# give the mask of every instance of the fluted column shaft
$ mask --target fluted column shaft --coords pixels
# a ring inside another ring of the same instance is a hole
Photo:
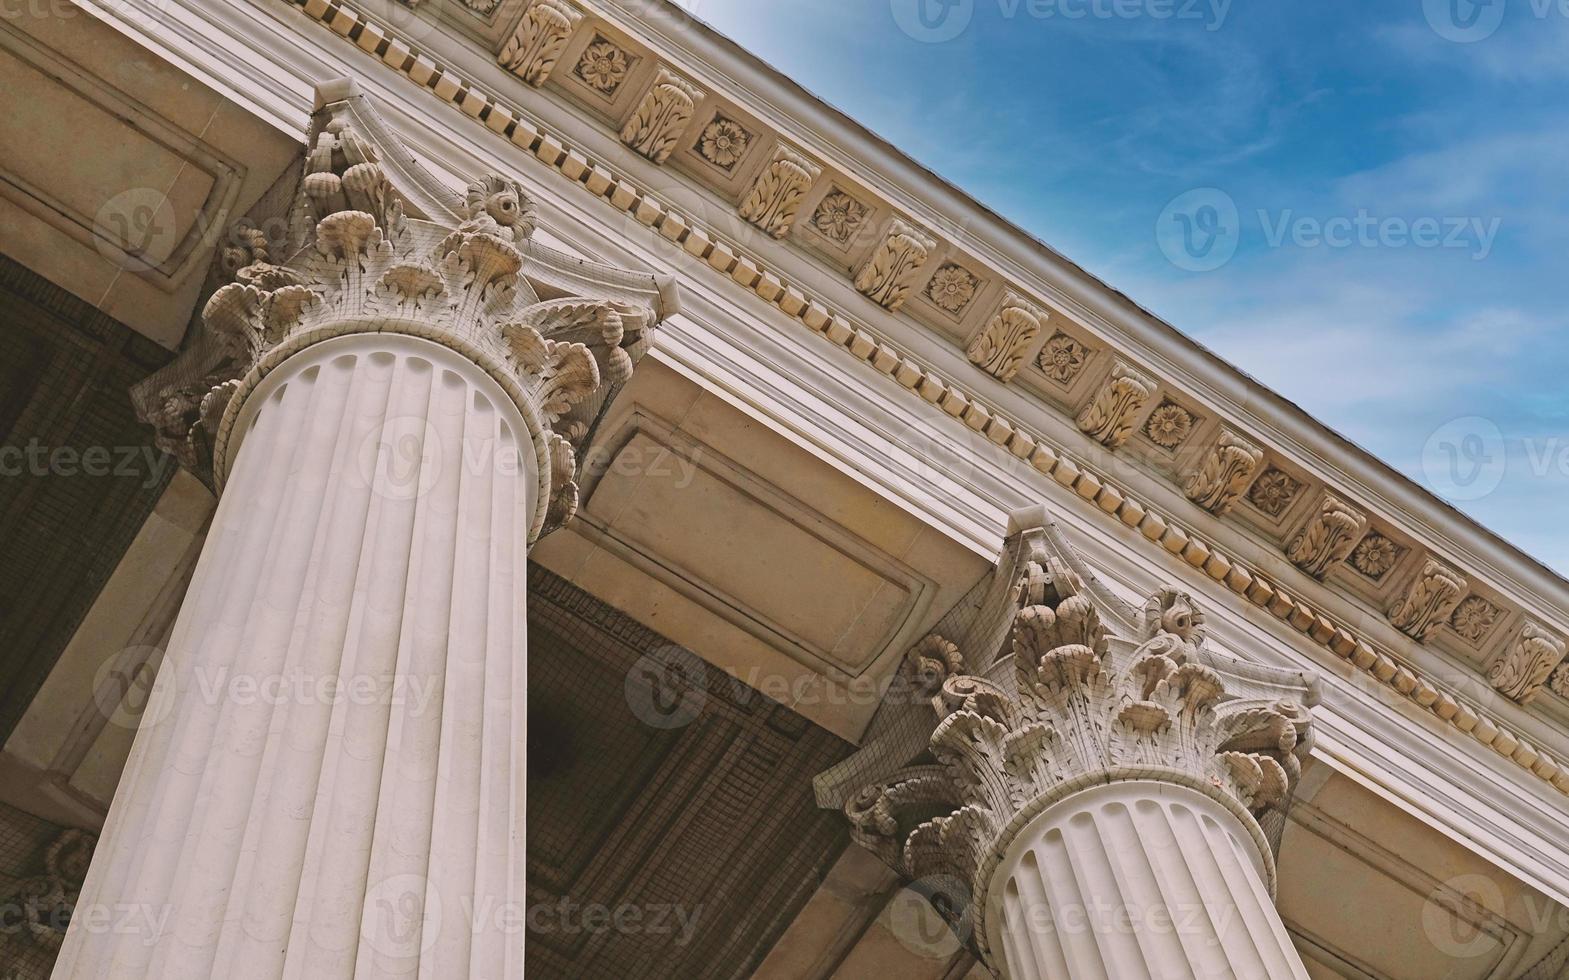
[[[1098,784],[1048,806],[1014,836],[993,876],[986,917],[992,954],[1004,963],[1009,980],[1224,980],[1306,980],[1307,975],[1271,897],[1272,860],[1254,823],[1210,795],[1184,785],[1149,779]]]
[[[248,394],[230,440],[231,472],[56,971],[56,978],[298,978],[312,980],[353,977],[520,978],[522,955],[526,542],[537,477],[521,414],[485,370],[450,349],[415,337],[360,332],[319,343],[285,359]]]

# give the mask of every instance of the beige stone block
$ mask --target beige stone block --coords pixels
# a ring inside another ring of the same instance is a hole
[[[615,181],[614,177],[608,170],[598,165],[594,165],[584,183],[585,187],[592,193],[599,196],[604,196],[609,192]]]
[[[356,44],[363,50],[369,53],[374,54],[386,36],[380,25],[373,22],[367,21],[356,39]]]
[[[457,99],[458,95],[464,84],[464,80],[449,70],[443,70],[441,74],[433,84],[433,92],[444,101],[451,102]]]
[[[575,150],[569,150],[565,157],[559,165],[561,173],[570,179],[577,181],[582,181],[584,177],[589,171],[589,162],[583,154]]]
[[[436,64],[428,57],[422,54],[415,56],[413,65],[408,69],[407,74],[410,79],[423,86],[428,86],[437,69]]]
[[[737,261],[737,257],[731,248],[725,243],[721,241],[715,241],[712,248],[708,254],[707,261],[710,267],[719,272],[727,274]]]
[[[1056,468],[1058,461],[1056,453],[1049,447],[1043,444],[1037,444],[1030,457],[1030,462],[1033,468],[1044,475],[1050,475]]]
[[[505,133],[509,125],[514,121],[515,117],[509,108],[499,103],[492,103],[490,111],[484,119],[487,127],[497,133]]]

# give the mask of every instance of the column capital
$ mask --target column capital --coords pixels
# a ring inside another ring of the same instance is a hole
[[[298,351],[331,337],[354,333],[404,333],[436,341],[472,359],[501,385],[528,425],[538,477],[529,541],[571,519],[577,508],[577,460],[604,408],[631,377],[635,363],[651,347],[653,327],[679,307],[673,279],[585,262],[533,241],[539,208],[516,180],[488,173],[455,192],[427,172],[384,123],[350,79],[319,85],[308,134],[304,164],[284,233],[272,235],[242,220],[219,249],[208,298],[183,355],[132,390],[139,416],[157,429],[157,443],[220,492],[231,463],[230,434],[245,398],[269,371]]]
[[[844,803],[854,839],[911,879],[941,878],[968,890],[968,938],[985,961],[994,964],[984,921],[999,864],[1016,836],[1051,805],[1092,787],[1125,781],[1179,784],[1203,794],[1233,814],[1258,848],[1266,885],[1273,889],[1273,855],[1259,820],[1285,807],[1297,781],[1312,736],[1309,709],[1317,700],[1317,680],[1301,673],[1244,662],[1210,647],[1200,603],[1178,588],[1161,588],[1136,608],[1102,587],[1048,521],[1044,527],[1016,529],[1024,555],[1012,572],[1012,602],[996,614],[1007,618],[1002,646],[966,649],[937,632],[909,653],[900,690],[931,719],[930,735],[904,766],[863,786]],[[1004,554],[1022,551],[1017,537]]]

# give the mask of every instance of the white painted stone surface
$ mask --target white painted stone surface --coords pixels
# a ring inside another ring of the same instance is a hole
[[[282,363],[252,395],[238,424],[243,442],[169,649],[167,664],[119,790],[79,910],[135,910],[132,929],[73,927],[55,973],[57,978],[321,978],[357,976],[520,977],[522,917],[505,914],[523,903],[525,573],[530,477],[517,455],[523,419],[495,382],[468,359],[418,338],[358,333],[313,346]]]
[[[1152,978],[1307,980],[1307,974],[1279,916],[1267,885],[1272,862],[1232,810],[1204,793],[1174,784],[1141,780],[1110,783],[1084,790],[1044,810],[1011,843],[990,888],[992,948],[1003,950],[1008,980],[1132,980]]]

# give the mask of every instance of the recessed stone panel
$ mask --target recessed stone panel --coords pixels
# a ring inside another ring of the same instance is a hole
[[[922,590],[910,573],[854,536],[698,444],[689,446],[654,431],[637,431],[622,444],[587,502],[586,513],[623,543],[657,566],[659,577],[678,580],[728,618],[739,619],[785,643],[815,664],[854,677],[867,667],[902,628]]]

